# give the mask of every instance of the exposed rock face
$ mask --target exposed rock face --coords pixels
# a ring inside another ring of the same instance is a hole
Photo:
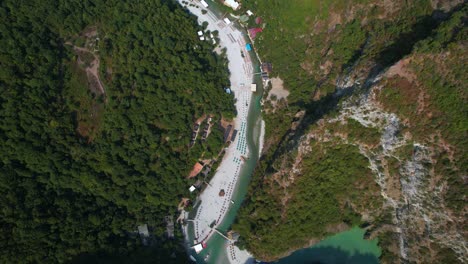
[[[277,180],[281,179],[281,185],[285,188],[304,172],[302,167],[303,157],[314,151],[310,145],[311,140],[317,140],[321,142],[340,142],[358,146],[361,154],[368,158],[369,166],[374,174],[375,180],[380,187],[382,196],[385,201],[382,211],[391,211],[391,218],[389,222],[383,223],[377,223],[369,227],[372,237],[377,237],[380,233],[391,232],[399,239],[392,241],[395,245],[384,245],[389,250],[398,250],[392,253],[401,258],[399,262],[403,263],[409,261],[430,261],[438,254],[437,248],[449,248],[455,252],[459,260],[464,262],[468,261],[468,250],[466,244],[465,234],[460,230],[464,221],[452,216],[444,200],[444,193],[447,187],[447,182],[443,179],[443,175],[436,175],[434,168],[434,162],[435,153],[442,151],[440,145],[435,145],[430,142],[416,142],[411,132],[406,129],[409,124],[405,117],[385,110],[379,94],[384,87],[388,75],[385,71],[372,79],[358,81],[349,77],[340,78],[338,89],[335,96],[339,97],[347,93],[350,89],[364,89],[342,102],[338,116],[332,118],[326,117],[317,121],[317,127],[301,137],[297,145],[297,153],[290,169],[285,169],[277,173]],[[337,124],[346,124],[350,119],[359,123],[364,128],[379,130],[378,144],[370,144],[361,138],[355,139],[349,137],[350,132],[342,128],[337,131],[330,132],[329,128]],[[291,124],[292,134],[298,126],[298,120]],[[365,216],[379,214],[375,212],[359,211]],[[286,158],[280,167],[289,168]],[[284,195],[283,205],[287,205],[288,195]],[[304,112],[299,120],[299,123],[304,119]]]
[[[311,18],[309,34],[299,34],[282,42],[278,34],[273,39],[285,48],[301,41],[305,42],[305,53],[298,52],[291,60],[281,57],[275,66],[290,94],[287,101],[274,104],[267,95],[265,101],[268,147],[255,180],[257,185],[244,218],[246,230],[253,242],[249,246],[270,260],[308,243],[296,244],[285,250],[272,246],[279,240],[262,231],[263,223],[271,223],[275,217],[285,220],[274,224],[280,225],[287,224],[289,210],[296,208],[317,209],[322,206],[313,202],[317,198],[311,191],[306,198],[295,190],[318,190],[297,186],[304,181],[315,187],[331,180],[341,185],[337,171],[343,175],[359,162],[348,155],[364,157],[364,165],[348,176],[359,175],[366,180],[334,197],[342,213],[351,210],[364,222],[370,238],[378,237],[382,250],[381,263],[455,263],[468,261],[466,214],[468,210],[466,203],[466,116],[459,115],[466,112],[467,89],[466,66],[466,37],[456,32],[466,32],[466,6],[440,1],[427,2],[424,6],[408,1],[371,1],[365,6],[349,0],[342,12],[331,10],[327,19]],[[272,61],[280,52],[265,40],[266,54]],[[331,226],[344,226],[331,220],[313,219],[318,226],[330,220]],[[324,238],[319,230],[314,230],[312,239]],[[278,215],[260,210],[264,204]],[[357,199],[356,190],[369,197]],[[350,219],[334,217],[346,225]],[[297,224],[297,229],[308,228],[307,224]],[[370,171],[371,179],[365,177],[365,169]],[[296,197],[300,197],[305,201],[298,204]],[[369,203],[368,199],[375,199],[375,204]],[[371,29],[365,32],[359,31],[367,27]],[[324,164],[332,164],[330,171]],[[320,201],[329,201],[327,196]],[[344,153],[336,149],[347,149]],[[270,20],[278,18],[271,15]]]
[[[398,115],[384,110],[377,98],[376,93],[382,89],[382,85],[373,80],[369,92],[356,97],[352,97],[343,102],[339,117],[318,121],[327,124],[331,124],[351,119],[357,121],[364,127],[377,128],[381,133],[379,147],[373,147],[359,142],[346,139],[347,143],[358,145],[361,153],[369,159],[369,165],[374,173],[376,181],[381,188],[381,195],[386,200],[385,207],[391,209],[393,215],[390,230],[398,235],[399,256],[405,261],[419,261],[423,259],[430,260],[431,256],[421,256],[422,248],[432,249],[436,243],[440,246],[450,248],[455,251],[459,259],[464,262],[468,261],[468,252],[465,235],[455,223],[459,221],[452,216],[444,201],[444,193],[447,183],[434,173],[434,152],[438,151],[436,146],[431,146],[411,140],[411,132],[407,132],[402,136],[402,122]],[[340,83],[343,90],[358,86],[359,82],[344,78]],[[317,135],[315,131],[304,138],[304,143],[312,136],[329,140],[333,136],[325,134]],[[391,162],[396,163],[397,173],[391,173]],[[303,142],[299,148],[299,153],[303,154],[306,150]],[[403,148],[410,149],[410,152],[402,153]],[[431,250],[430,254],[438,254]],[[387,225],[385,231],[389,230]]]

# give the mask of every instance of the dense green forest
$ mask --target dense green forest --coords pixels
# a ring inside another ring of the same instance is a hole
[[[206,113],[229,118],[234,115],[233,97],[224,93],[222,88],[229,84],[225,58],[213,53],[211,44],[197,40],[197,21],[172,1],[155,0],[135,1],[64,1],[60,0],[22,1],[5,0],[0,3],[0,149],[1,228],[0,263],[45,263],[66,262],[78,256],[85,258],[99,255],[102,260],[118,256],[120,261],[131,260],[141,241],[134,233],[138,224],[149,223],[157,239],[161,238],[165,229],[163,217],[174,212],[181,197],[187,194],[186,174],[205,150],[214,155],[221,146],[218,136],[205,147],[188,148],[194,119]],[[178,241],[165,244],[172,246],[153,251],[146,261],[158,259],[165,263],[181,261],[185,255]],[[86,69],[95,57],[100,60],[99,79],[92,79]],[[85,43],[94,43],[94,50],[78,52],[79,48],[89,48]],[[96,90],[97,82],[102,82],[105,92]],[[176,258],[163,259],[176,251]]]
[[[320,146],[328,149],[322,152],[316,152],[305,158],[307,162],[303,169],[305,173],[291,186],[287,196],[282,195],[282,186],[270,182],[279,180],[271,177],[266,184],[271,188],[261,188],[261,182],[255,180],[251,188],[256,191],[255,195],[242,211],[243,214],[233,228],[247,236],[241,238],[238,244],[242,246],[248,246],[254,255],[264,258],[274,255],[279,255],[292,248],[298,248],[309,243],[310,237],[322,237],[330,233],[329,228],[343,222],[350,225],[361,225],[360,217],[350,205],[341,201],[349,199],[366,208],[379,208],[381,202],[374,191],[377,187],[375,183],[369,187],[364,183],[372,180],[370,169],[366,167],[368,161],[359,152],[356,147],[344,145],[330,145]],[[344,157],[337,162],[335,156]],[[314,146],[319,146],[318,142],[313,142]],[[287,207],[281,206],[287,203]]]

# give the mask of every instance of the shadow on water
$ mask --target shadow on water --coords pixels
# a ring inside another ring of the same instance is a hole
[[[374,255],[367,253],[361,253],[357,252],[352,254],[339,248],[331,247],[314,247],[296,251],[291,255],[282,259],[281,259],[273,264],[288,264],[292,263],[299,264],[378,264],[379,262],[378,258]]]

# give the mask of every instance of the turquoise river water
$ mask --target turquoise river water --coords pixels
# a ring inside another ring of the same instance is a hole
[[[309,248],[298,250],[289,256],[274,263],[289,264],[323,263],[328,264],[348,263],[373,264],[378,263],[378,258],[382,252],[377,244],[377,240],[365,240],[364,237],[365,230],[358,228],[352,228],[354,229],[334,235]],[[255,79],[257,86],[257,91],[252,97],[249,107],[249,112],[247,126],[247,142],[250,154],[248,159],[242,168],[240,174],[232,199],[234,203],[228,211],[222,222],[217,228],[221,232],[226,233],[230,228],[234,221],[238,211],[247,192],[249,182],[259,157],[259,143],[261,124],[261,100],[263,92],[261,77],[256,74]],[[227,244],[224,238],[219,235],[215,234],[207,241],[207,247],[198,255],[192,250],[188,253],[196,258],[197,263],[218,264],[229,263],[226,254],[226,248]],[[219,17],[221,12],[213,1],[207,0],[210,5],[210,10]],[[259,70],[259,61],[253,50],[250,54],[254,68]],[[193,226],[189,222],[188,231],[190,239],[193,239]],[[209,258],[205,261],[204,259],[209,253]],[[250,41],[246,37],[247,44]],[[241,29],[246,34],[245,30]]]

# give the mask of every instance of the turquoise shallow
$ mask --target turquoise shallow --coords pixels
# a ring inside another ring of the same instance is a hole
[[[381,254],[381,249],[379,248],[377,239],[371,240],[365,240],[364,238],[365,230],[355,227],[348,231],[343,232],[330,237],[324,240],[312,247],[299,250],[288,256],[274,263],[287,264],[310,264],[314,263],[329,264],[347,263],[348,264],[375,264],[380,263],[378,259]]]

